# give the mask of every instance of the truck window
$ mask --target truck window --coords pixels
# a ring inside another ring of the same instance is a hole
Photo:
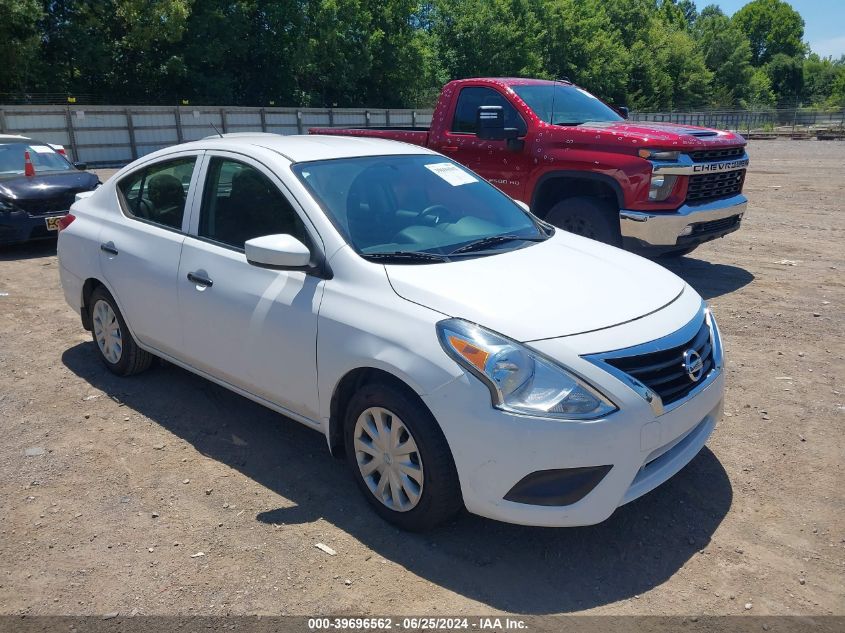
[[[476,134],[477,111],[479,106],[488,105],[501,105],[504,109],[505,127],[518,128],[520,137],[527,133],[527,125],[516,109],[505,97],[495,90],[484,87],[468,87],[462,89],[459,95],[452,124],[452,131],[457,133]]]

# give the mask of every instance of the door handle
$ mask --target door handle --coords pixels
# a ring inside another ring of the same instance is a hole
[[[447,152],[451,152],[458,151],[460,148],[457,146],[453,146],[449,145],[451,146],[441,146],[441,151]]]
[[[102,243],[100,246],[100,250],[114,256],[118,255],[119,251],[117,250],[112,242]]]
[[[188,272],[187,275],[187,279],[193,283],[201,286],[208,287],[213,286],[213,281],[206,277],[200,275],[194,272]]]

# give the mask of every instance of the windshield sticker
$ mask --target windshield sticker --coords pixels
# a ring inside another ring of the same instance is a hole
[[[453,186],[458,186],[478,182],[476,178],[451,163],[438,163],[434,164],[426,164],[425,167]]]
[[[49,146],[41,145],[34,145],[29,148],[37,153],[42,154],[52,154],[53,150]]]

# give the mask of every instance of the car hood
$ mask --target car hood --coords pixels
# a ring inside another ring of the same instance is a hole
[[[649,143],[649,147],[658,146],[674,146],[679,144],[687,148],[703,148],[715,146],[734,145],[745,145],[747,141],[740,135],[733,132],[689,125],[655,122],[633,122],[624,120],[616,122],[600,122],[586,123],[571,129],[600,132],[603,136],[609,135],[615,140],[623,139]]]
[[[399,296],[450,316],[465,319],[522,342],[570,335],[602,329],[633,320],[654,312],[674,301],[683,291],[686,282],[662,267],[646,259],[607,245],[558,230],[549,240],[500,254],[437,264],[385,266],[391,285]]]
[[[21,175],[7,176],[0,177],[0,196],[12,200],[20,199],[27,200],[51,199],[64,194],[70,194],[93,189],[99,181],[96,175],[88,172],[75,170],[37,174],[31,177]]]

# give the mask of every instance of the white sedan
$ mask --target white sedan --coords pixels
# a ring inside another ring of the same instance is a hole
[[[722,345],[716,323],[698,294],[678,277],[644,258],[552,228],[468,169],[428,149],[390,141],[348,137],[255,135],[211,138],[158,151],[128,165],[97,190],[74,204],[59,233],[60,275],[66,299],[92,334],[100,358],[111,371],[124,376],[148,369],[154,357],[164,358],[323,433],[333,454],[344,455],[363,494],[382,517],[408,530],[428,529],[462,509],[506,522],[547,526],[593,525],[678,472],[704,445],[721,414],[724,389]]]

